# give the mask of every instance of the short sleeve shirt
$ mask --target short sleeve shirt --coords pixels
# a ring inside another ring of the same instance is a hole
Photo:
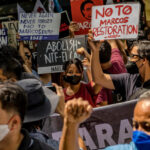
[[[133,74],[125,73],[123,74],[119,74],[115,75],[111,74],[112,81],[114,85],[115,89],[116,92],[121,94],[123,98],[123,100],[129,100],[130,96],[138,90],[142,85],[141,78],[139,74]]]
[[[92,105],[90,106],[95,107],[94,102],[95,98],[97,98],[97,95],[94,95],[93,89],[91,83],[87,83],[89,84],[83,83],[81,81],[81,85],[78,91],[78,92],[73,95],[69,96],[71,95],[67,95],[66,90],[68,89],[64,89],[65,100],[66,102],[74,98],[80,98],[80,97],[84,99],[82,100],[86,100]]]

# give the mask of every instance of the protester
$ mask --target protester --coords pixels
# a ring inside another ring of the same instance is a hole
[[[99,92],[101,88],[102,87],[96,84],[92,87],[91,83],[86,84],[82,82],[80,82],[83,76],[83,68],[82,63],[79,59],[75,58],[77,59],[67,61],[64,65],[64,80],[68,83],[68,87],[64,89],[65,99],[65,101],[72,100],[70,99],[82,97],[85,100],[89,101],[90,105],[94,107],[94,96],[96,96]]]
[[[49,138],[47,134],[43,132],[42,131],[43,126],[46,119],[50,114],[54,113],[55,110],[59,100],[61,103],[61,101],[64,102],[63,91],[61,88],[57,86],[57,92],[61,94],[60,97],[58,96],[50,90],[45,87],[42,87],[42,85],[38,80],[32,79],[25,79],[27,80],[22,80],[17,82],[17,84],[21,86],[25,91],[27,93],[28,99],[28,103],[27,110],[25,116],[23,127],[23,128],[27,129],[31,137],[32,137],[39,140],[44,143],[50,146],[54,149],[58,150],[59,148],[58,142]],[[64,108],[64,104],[62,102],[61,104],[61,109],[63,110],[60,110],[61,115],[63,115]]]
[[[129,143],[131,144],[124,144],[112,146],[105,148],[105,150],[149,150],[150,144],[150,97],[150,92],[149,94],[143,95],[143,96],[137,103],[134,110],[133,125],[133,133],[132,142]],[[64,122],[63,133],[61,139],[60,146],[61,150],[68,150],[72,149],[75,150],[79,150],[79,148],[77,142],[77,137],[79,125],[82,121],[84,121],[90,116],[91,112],[91,108],[89,104],[81,100],[78,100],[78,102],[75,98],[75,100],[71,101],[66,105],[65,110],[65,115]],[[83,112],[85,113],[80,113]]]
[[[0,132],[0,149],[3,150],[25,150],[23,149],[30,150],[53,150],[52,148],[37,140],[30,137],[27,131],[23,129],[21,129],[22,123],[23,122],[27,104],[27,98],[25,93],[23,89],[16,84],[15,83],[11,83],[5,82],[7,83],[1,83],[0,86]]]
[[[149,42],[145,43],[146,42],[140,42],[137,48],[132,51],[130,57],[131,55],[131,61],[134,61],[136,64],[139,70],[139,74],[132,75],[127,73],[125,74],[114,75],[104,74],[102,70],[101,66],[99,62],[100,61],[99,54],[99,48],[102,43],[100,42],[95,42],[91,40],[93,40],[93,36],[91,32],[89,32],[89,36],[88,41],[91,48],[92,53],[91,64],[91,68],[93,79],[94,82],[101,85],[102,86],[109,89],[115,90],[119,93],[120,93],[123,98],[123,100],[129,100],[132,95],[143,85],[143,87],[148,87],[148,85],[150,78],[149,73],[150,69],[149,62],[150,62],[149,58],[150,52],[149,54],[150,49],[149,46],[150,46]],[[139,97],[138,94],[134,99]]]
[[[64,118],[64,123],[63,127],[62,136],[60,141],[60,145],[59,149],[62,150],[79,150],[78,140],[78,130],[80,123],[86,120],[90,115],[92,111],[92,108],[90,104],[86,101],[81,98],[76,99],[75,97],[74,99],[66,103],[68,104],[65,105]]]

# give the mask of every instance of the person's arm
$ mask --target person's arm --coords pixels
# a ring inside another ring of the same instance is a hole
[[[63,127],[62,136],[60,141],[59,150],[79,150],[78,137],[78,132],[79,124],[87,119],[90,115],[92,111],[92,108],[87,101],[84,101],[80,98],[76,99],[74,99],[70,101],[69,100],[65,106],[64,119],[64,123]]]
[[[77,53],[83,56],[89,60],[90,62],[91,56],[84,47],[80,47],[82,48],[78,48],[76,51]]]
[[[72,21],[69,26],[69,34],[70,38],[75,38],[75,33],[74,32],[79,30],[79,27],[77,23]]]
[[[56,83],[51,84],[56,88],[56,92],[59,97],[59,102],[56,108],[56,111],[54,112],[58,113],[63,117],[64,117],[64,113],[65,103],[65,98],[64,94],[63,89],[60,85],[59,87]]]
[[[115,88],[110,75],[108,74],[104,74],[100,64],[99,55],[99,49],[101,45],[101,42],[94,42],[93,39],[93,35],[91,30],[90,29],[88,36],[88,41],[91,51],[91,69],[93,81],[97,84],[98,84],[106,88],[111,89],[115,89]]]

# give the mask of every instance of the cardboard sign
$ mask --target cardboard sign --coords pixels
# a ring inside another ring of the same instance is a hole
[[[138,34],[139,17],[140,13],[140,4],[138,3],[132,3],[128,4],[122,4],[112,5],[98,6],[94,6],[92,9],[92,29],[94,33],[94,36],[95,40],[110,39],[126,39],[137,38]]]
[[[2,22],[2,27],[7,29],[8,37],[8,45],[15,47],[17,47],[16,33],[18,32],[18,21],[8,21],[6,22]]]
[[[72,19],[74,21],[78,23],[79,27],[79,31],[75,33],[78,35],[87,34],[89,29],[91,28],[91,21],[92,11],[92,7],[96,5],[101,5],[103,4],[103,0],[70,0],[71,5]]]
[[[69,36],[69,29],[70,21],[67,11],[63,11],[61,14],[61,21],[59,34],[59,38],[63,38]]]
[[[37,60],[38,64],[38,74],[50,73],[63,72],[63,66],[64,62],[69,61],[67,60],[79,57],[78,58],[81,56],[79,55],[77,55],[76,50],[81,47],[86,47],[85,42],[85,38],[77,38],[73,39],[65,39],[54,41],[42,41],[38,43],[38,48],[37,46],[38,54]]]
[[[96,150],[103,149],[108,146],[112,145],[128,143],[131,141],[132,135],[132,125],[133,111],[136,103],[136,99],[131,101],[125,102],[117,104],[110,105],[94,109],[92,114],[91,117],[80,125],[79,132],[88,150]],[[63,121],[62,118],[58,115],[54,115],[48,118],[47,119],[45,125],[43,129],[49,136],[58,141],[59,141],[62,134]]]
[[[2,45],[7,45],[8,44],[8,40],[7,29],[3,29],[5,28],[1,29],[0,30],[0,47],[4,46]]]
[[[23,40],[57,40],[59,36],[59,32],[60,24],[61,17],[59,13],[21,13],[19,19],[19,33],[22,41]]]

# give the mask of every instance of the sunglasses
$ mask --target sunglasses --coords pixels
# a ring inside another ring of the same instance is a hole
[[[141,122],[133,121],[133,126],[137,131],[140,125],[142,128],[143,129],[148,132],[150,132],[150,122]]]

